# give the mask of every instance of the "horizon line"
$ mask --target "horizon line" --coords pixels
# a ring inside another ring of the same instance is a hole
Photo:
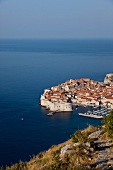
[[[0,37],[0,40],[113,40],[113,37],[109,38],[104,38],[106,37],[100,38],[94,38],[96,37],[88,38],[40,38],[26,37],[17,37],[13,38],[15,37],[10,38],[6,37],[8,38],[4,37],[5,38]]]

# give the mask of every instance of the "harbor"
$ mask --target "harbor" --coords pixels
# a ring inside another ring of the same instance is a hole
[[[90,110],[84,113],[78,113],[79,116],[83,116],[92,118],[101,119],[109,113],[110,109],[108,108],[102,108],[100,109],[94,110],[90,111]]]

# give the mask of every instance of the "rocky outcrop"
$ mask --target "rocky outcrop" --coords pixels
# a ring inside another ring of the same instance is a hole
[[[89,136],[90,139],[94,139],[99,138],[99,137],[103,130],[98,130],[98,131],[91,133]]]
[[[97,140],[98,146],[98,155],[96,159],[94,164],[97,170],[112,170],[113,168],[113,142],[111,140],[107,140],[101,141],[99,139]]]
[[[108,73],[110,74],[106,74],[106,76],[104,80],[105,85],[106,84],[110,84],[108,85],[113,84],[113,73]]]
[[[62,159],[65,155],[66,154],[71,153],[69,152],[73,149],[71,149],[71,145],[69,144],[67,145],[62,148],[61,149],[60,158]]]

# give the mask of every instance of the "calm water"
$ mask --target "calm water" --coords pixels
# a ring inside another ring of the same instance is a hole
[[[106,73],[113,72],[113,40],[0,40],[0,136],[0,165],[9,165],[20,160],[29,160],[29,156],[49,148],[53,144],[57,144],[66,140],[69,138],[70,134],[74,133],[78,129],[85,128],[89,124],[96,125],[100,124],[100,120],[96,120],[89,118],[80,117],[76,114],[79,112],[86,110],[82,108],[80,108],[71,113],[59,113],[52,117],[48,117],[47,114],[48,113],[45,109],[40,107],[39,102],[40,95],[42,94],[44,89],[61,83],[71,78],[75,79],[82,77],[88,77],[99,81],[103,81]],[[20,121],[22,117],[24,120]]]

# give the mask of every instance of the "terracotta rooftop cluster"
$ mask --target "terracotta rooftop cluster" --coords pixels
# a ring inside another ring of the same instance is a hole
[[[74,80],[71,79],[65,82],[66,83],[59,84],[61,85],[51,87],[50,91],[47,91],[45,94],[46,99],[47,99],[53,102],[62,101],[66,102],[71,99],[72,102],[76,102],[80,103],[84,101],[88,102],[94,101],[96,102],[101,101],[105,104],[106,103],[113,103],[113,85],[109,86],[103,83],[104,82],[100,82],[93,80],[92,80],[88,78],[82,78]]]

